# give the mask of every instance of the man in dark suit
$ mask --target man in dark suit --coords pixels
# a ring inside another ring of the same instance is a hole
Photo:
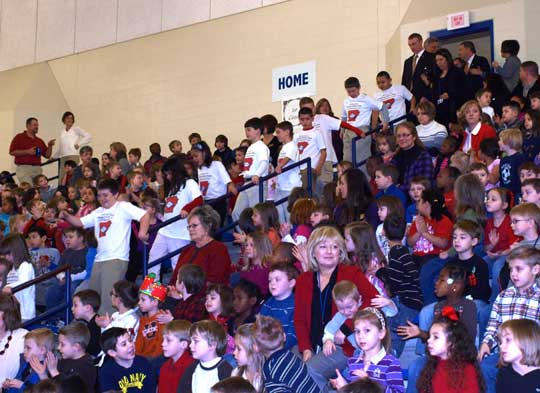
[[[401,83],[411,91],[415,98],[418,104],[423,97],[431,101],[432,97],[432,89],[430,84],[426,84],[422,79],[422,74],[426,74],[431,81],[433,78],[435,67],[435,58],[434,54],[425,51],[423,45],[423,39],[421,35],[417,33],[413,33],[408,38],[408,43],[409,47],[413,53],[413,55],[405,60],[403,68],[402,81]]]
[[[489,75],[491,71],[489,61],[484,57],[477,55],[475,46],[472,41],[463,41],[458,47],[458,55],[462,60],[466,62],[464,69],[467,79],[469,91],[463,95],[469,99],[474,99],[477,91],[484,87],[483,83]]]
[[[539,68],[537,63],[533,61],[525,61],[520,65],[519,82],[514,90],[513,89],[512,95],[520,96],[525,98],[529,98],[530,94],[536,91],[540,91],[539,72]]]

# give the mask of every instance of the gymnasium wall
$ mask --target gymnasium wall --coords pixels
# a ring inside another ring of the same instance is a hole
[[[359,75],[366,92],[373,93],[375,74],[385,63],[385,44],[396,28],[410,0],[293,0],[222,18],[132,40],[0,73],[0,79],[31,77],[36,67],[48,67],[69,109],[76,114],[78,124],[94,135],[93,145],[98,154],[108,150],[108,144],[114,140],[124,141],[130,147],[140,146],[146,156],[149,142],[160,141],[164,147],[173,138],[181,139],[186,145],[189,132],[200,131],[210,143],[218,133],[231,135],[231,144],[236,145],[243,137],[243,122],[251,116],[272,113],[279,117],[280,104],[271,102],[271,68],[311,60],[317,60],[317,83],[318,97],[328,96],[338,113],[344,95],[343,80],[350,75]],[[21,86],[18,98],[8,100],[0,90],[0,109],[19,108],[0,125],[7,138],[2,142],[0,166],[4,167],[12,160],[5,154],[10,136],[24,128],[24,117],[39,112],[42,138],[47,139],[55,136],[59,129],[62,110],[57,109],[57,99],[43,100],[32,111],[24,101],[31,91]],[[42,89],[35,77],[31,89]]]

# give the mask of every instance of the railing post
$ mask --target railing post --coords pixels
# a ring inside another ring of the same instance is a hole
[[[351,148],[352,150],[351,152],[352,156],[352,160],[353,168],[357,168],[356,164],[357,162],[356,145],[358,138],[359,137],[356,137],[352,139],[352,144]]]
[[[145,242],[143,245],[143,278],[147,276],[148,266],[147,249],[147,245]]]
[[[258,187],[259,193],[259,203],[263,203],[264,201],[264,181],[263,181],[259,179]]]
[[[58,158],[58,169],[57,174],[58,178],[57,181],[59,187],[60,185],[60,181],[61,181],[60,177],[61,169],[61,160],[62,159]]]
[[[307,185],[308,193],[310,197],[311,198],[313,194],[312,173],[311,160],[312,159],[308,157],[307,168]]]
[[[71,284],[72,286],[71,277],[71,268],[66,271],[66,300],[65,321],[66,325],[68,325],[70,321],[71,305]]]

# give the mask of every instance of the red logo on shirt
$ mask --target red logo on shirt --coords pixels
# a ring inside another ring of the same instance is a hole
[[[209,182],[207,181],[200,181],[199,185],[200,187],[201,192],[203,196],[206,196],[206,194],[208,190],[209,186]]]
[[[178,202],[178,198],[175,196],[170,197],[166,198],[164,213],[172,213],[174,209],[174,208]]]
[[[388,109],[390,109],[395,101],[395,100],[396,99],[393,98],[383,101],[384,104],[386,104]]]
[[[297,143],[297,147],[300,155],[301,154],[302,154],[304,150],[308,147],[309,143],[305,141],[302,141]]]
[[[349,122],[354,122],[360,113],[360,111],[358,110],[351,110],[347,112],[347,118]]]
[[[245,158],[244,161],[244,171],[249,171],[250,168],[253,163],[253,158],[251,157],[249,158]]]
[[[101,238],[106,236],[108,231],[110,227],[112,222],[110,221],[106,221],[104,222],[100,222],[99,225],[99,237]]]

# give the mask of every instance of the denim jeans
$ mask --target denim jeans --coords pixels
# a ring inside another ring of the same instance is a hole
[[[392,341],[392,345],[391,347],[395,352],[395,356],[399,358],[404,350],[405,342],[396,332],[397,327],[407,325],[407,320],[412,322],[417,318],[419,311],[405,306],[400,300],[398,295],[392,299],[396,305],[398,309],[398,313],[394,317],[388,318],[388,322]]]
[[[347,357],[343,352],[341,346],[336,346],[336,350],[329,356],[325,356],[323,352],[321,351],[316,354],[307,362],[308,372],[321,390],[321,392],[328,392],[328,380],[335,377],[335,370],[338,369],[342,372],[347,366]]]
[[[488,265],[489,271],[490,271],[492,294],[491,292],[490,302],[492,305],[497,296],[502,290],[499,284],[499,277],[500,273],[504,266],[506,262],[506,256],[496,257],[498,258],[492,258],[488,256],[485,256],[484,259]]]
[[[408,373],[408,381],[407,386],[406,393],[418,393],[418,390],[416,386],[417,381],[427,361],[427,356],[420,356],[411,363],[409,364]]]
[[[486,386],[486,393],[495,393],[496,391],[495,386],[496,388],[496,379],[498,371],[497,364],[499,360],[499,352],[493,352],[492,354],[487,356],[482,360],[480,364],[480,368],[485,380]]]
[[[420,330],[428,332],[430,328],[434,318],[434,313],[436,302],[427,305],[423,307],[419,313],[418,317],[419,321],[418,325]],[[418,339],[416,344],[416,348],[415,353],[421,356],[425,355],[426,351],[426,346],[424,342],[420,339]]]

